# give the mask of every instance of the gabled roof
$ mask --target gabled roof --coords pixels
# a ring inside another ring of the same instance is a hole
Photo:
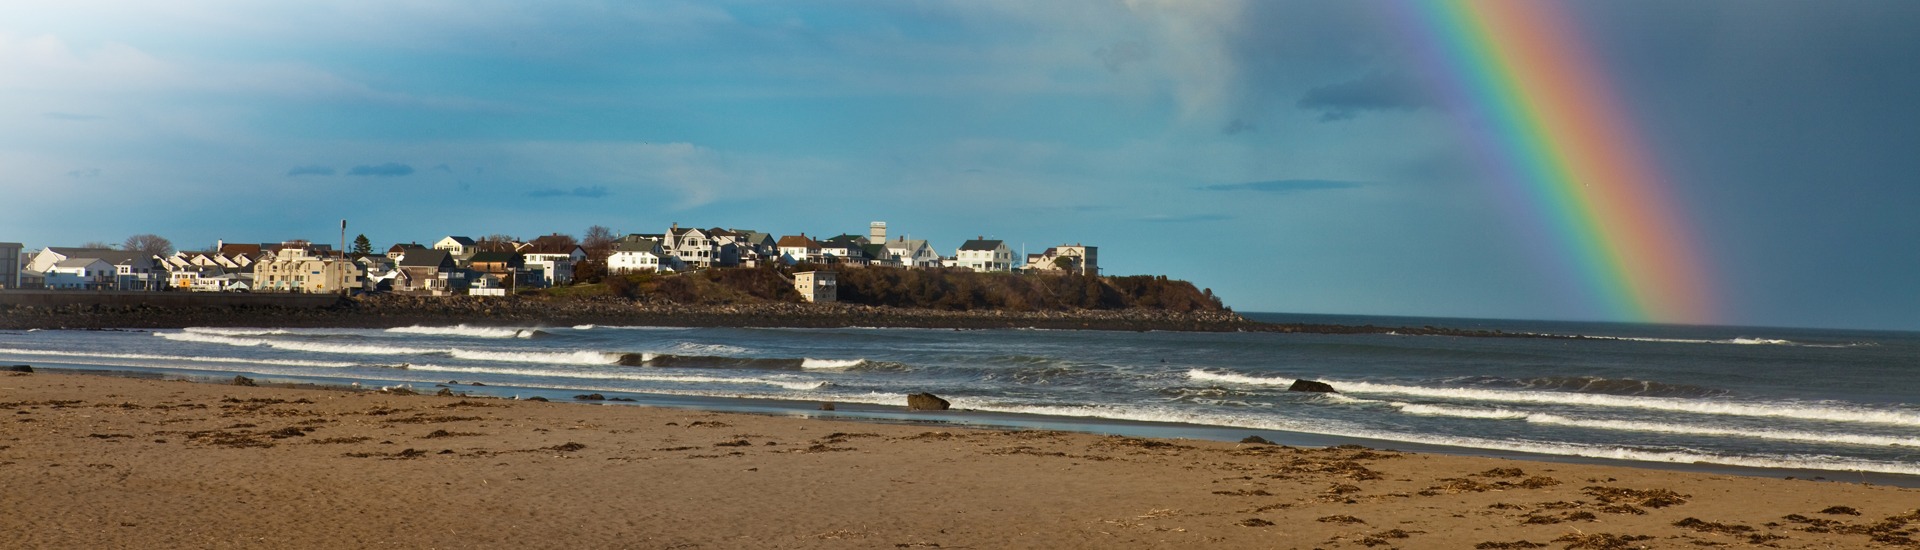
[[[707,235],[719,237],[723,236],[726,237],[738,237],[742,235],[739,233],[716,227],[706,230],[705,231]]]
[[[777,246],[783,248],[820,248],[820,243],[803,235],[796,235],[782,236],[778,241]]]
[[[1002,240],[993,240],[978,239],[966,241],[960,248],[960,250],[971,251],[992,251],[1004,245]]]
[[[571,239],[556,235],[550,235],[537,238],[527,243],[521,248],[521,252],[531,254],[570,254],[576,249],[582,248],[577,244],[567,244]]]
[[[615,252],[633,252],[658,253],[660,247],[659,243],[651,240],[641,241],[627,241],[623,240],[615,243],[613,248]]]
[[[98,258],[86,257],[75,257],[60,261],[55,264],[55,268],[83,268],[91,265],[95,263],[106,263]]]
[[[518,253],[504,252],[479,252],[472,255],[468,260],[471,263],[492,263],[505,262],[509,263],[522,260],[522,256]]]
[[[419,249],[408,251],[399,262],[399,267],[432,267],[436,268],[451,264],[452,260],[450,252],[443,250]]]
[[[849,234],[841,234],[834,237],[829,238],[822,242],[831,243],[864,243],[869,240],[863,236],[857,236]]]
[[[219,248],[218,252],[227,255],[243,254],[251,257],[255,257],[262,254],[262,246],[258,244],[228,243],[223,243]]]
[[[476,241],[471,238],[463,236],[449,236],[441,240],[446,240],[450,239],[464,247],[474,245]]]
[[[388,249],[388,253],[399,252],[403,252],[414,249],[427,249],[427,247],[418,243],[397,243]]]
[[[926,240],[920,239],[907,239],[901,238],[895,240],[885,241],[885,244],[888,248],[914,250],[928,246]]]
[[[882,244],[867,244],[861,247],[867,257],[878,259],[887,257],[886,246]]]

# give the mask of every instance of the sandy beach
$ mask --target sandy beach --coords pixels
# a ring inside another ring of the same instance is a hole
[[[1360,448],[1299,448],[1253,443],[1143,439],[1047,431],[1004,431],[703,412],[672,409],[300,388],[254,387],[41,372],[0,375],[0,527],[10,548],[495,548],[1362,548],[1912,548],[1920,520],[1920,490],[1837,482],[1728,476],[1622,467],[1415,454]]]

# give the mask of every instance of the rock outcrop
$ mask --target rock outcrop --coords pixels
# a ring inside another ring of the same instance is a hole
[[[928,410],[941,411],[950,409],[950,403],[946,400],[938,397],[930,393],[921,393],[911,394],[907,396],[909,410]]]

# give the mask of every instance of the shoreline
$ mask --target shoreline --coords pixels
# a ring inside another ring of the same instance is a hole
[[[236,306],[160,306],[145,304],[73,304],[57,306],[0,305],[0,330],[177,329],[191,327],[374,328],[457,324],[524,327],[580,325],[775,328],[838,328],[859,327],[975,330],[1016,328],[1062,330],[1301,333],[1306,334],[1380,334],[1504,338],[1588,339],[1582,336],[1553,335],[1427,326],[1422,327],[1258,322],[1229,311],[1182,312],[1146,309],[1039,311],[917,309],[847,304],[792,304],[776,303],[712,305],[637,302],[619,299],[571,299],[384,296],[370,299],[344,298],[328,307]]]
[[[0,378],[0,525],[26,547],[544,546],[874,548],[922,547],[1289,547],[1610,548],[1768,545],[1781,548],[1914,547],[1911,527],[1920,527],[1920,490],[1842,482],[1815,482],[1588,464],[1527,461],[1341,447],[1318,448],[1029,430],[996,430],[920,422],[897,424],[672,409],[203,384],[75,374],[5,373]]]
[[[1202,440],[1230,443],[1257,436],[1275,444],[1308,447],[1364,446],[1377,449],[1462,457],[1646,469],[1709,475],[1838,482],[1913,488],[1920,488],[1920,476],[1861,471],[1755,467],[1703,462],[1677,462],[1608,458],[1414,442],[1321,433],[1174,422],[957,409],[949,411],[906,411],[904,394],[897,405],[834,401],[835,411],[822,411],[820,401],[745,397],[728,397],[623,391],[464,384],[452,379],[444,383],[283,375],[255,372],[55,363],[69,366],[37,367],[35,371],[58,375],[99,376],[226,385],[236,376],[244,376],[265,386],[347,392],[368,392],[384,386],[404,387],[423,394],[447,390],[458,396],[515,400],[537,397],[552,403],[667,408],[714,413],[804,417],[831,421],[952,426],[958,428],[1007,431],[1034,430],[1061,431],[1094,435]],[[583,391],[606,399],[578,399]]]

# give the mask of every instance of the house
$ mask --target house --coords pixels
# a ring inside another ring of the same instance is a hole
[[[364,254],[355,254],[352,260],[359,264],[363,270],[362,285],[362,290],[369,293],[384,292],[391,292],[395,281],[399,276],[398,262],[384,255]]]
[[[865,249],[867,242],[866,238],[854,235],[842,234],[820,242],[821,256],[829,263],[857,266],[865,266],[871,263],[872,258],[867,255]]]
[[[941,257],[935,249],[925,240],[907,239],[903,236],[891,241],[886,241],[884,246],[887,250],[887,256],[892,264],[910,268],[925,268],[942,266]]]
[[[1097,247],[1078,245],[1062,245],[1049,248],[1041,254],[1029,254],[1024,269],[1034,271],[1063,271],[1086,275],[1099,275]]]
[[[609,255],[607,261],[607,270],[609,274],[621,274],[674,271],[673,257],[666,254],[659,242],[646,239],[623,240],[615,243],[613,251]]]
[[[573,266],[585,260],[587,256],[584,248],[574,243],[572,238],[556,234],[537,238],[519,247],[518,251],[522,254],[526,269],[538,271],[546,287],[571,283],[573,273]]]
[[[447,236],[435,243],[432,247],[433,249],[447,251],[457,259],[463,259],[477,251],[475,240],[464,236]]]
[[[794,287],[806,301],[814,303],[828,303],[837,301],[837,292],[836,273],[832,271],[809,271],[795,274]]]
[[[491,273],[478,273],[469,287],[467,293],[472,296],[486,296],[503,297],[511,294],[510,280]]]
[[[405,255],[409,250],[424,249],[428,249],[428,247],[415,243],[400,243],[392,246],[386,253],[387,257],[397,261],[400,257]]]
[[[78,257],[56,261],[46,266],[46,270],[34,270],[44,274],[44,288],[64,290],[110,290],[115,288],[116,267],[101,259],[90,257]]]
[[[820,263],[824,262],[822,244],[802,234],[796,235],[782,236],[776,243],[780,261],[788,265],[792,265],[802,262]]]
[[[302,247],[288,243],[276,250],[272,256],[265,257],[254,264],[254,280],[251,286],[254,291],[282,293],[344,293],[362,289],[363,270],[360,265],[342,256],[317,247]]]
[[[158,268],[163,274],[164,288],[201,292],[216,292],[225,290],[231,280],[220,276],[228,274],[244,275],[247,279],[251,279],[259,245],[227,245],[222,241],[211,251],[180,251],[158,262]],[[232,250],[231,254],[221,250]]]
[[[521,254],[510,252],[477,252],[468,261],[467,269],[476,273],[473,281],[477,286],[485,276],[491,276],[496,284],[510,292],[526,282],[524,274],[524,260]]]
[[[458,269],[451,253],[445,250],[422,249],[409,251],[397,261],[399,273],[394,277],[392,289],[395,293],[433,296],[448,296],[467,289],[468,283],[466,273]]]
[[[696,228],[681,228],[675,223],[666,234],[662,247],[665,253],[678,259],[680,263],[694,269],[718,266],[738,265],[738,254],[737,247],[731,245],[733,234],[727,232],[727,240],[723,242],[709,230],[703,230]]]
[[[139,252],[107,249],[48,247],[38,253],[27,267],[28,271],[51,274],[58,263],[78,259],[100,259],[114,267],[111,277],[104,289],[145,291],[162,289],[165,283],[164,271],[156,268],[159,264],[158,259]],[[73,264],[68,264],[67,272],[74,271]]]
[[[0,289],[16,289],[21,287],[20,275],[23,266],[22,255],[22,243],[0,242]]]
[[[962,267],[982,272],[1003,272],[1012,270],[1012,253],[1002,240],[988,240],[981,237],[974,240],[966,241],[957,251],[955,258],[957,267]]]

